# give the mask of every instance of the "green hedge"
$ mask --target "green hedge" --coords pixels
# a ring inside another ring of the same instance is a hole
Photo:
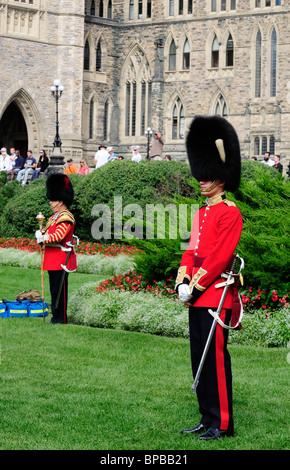
[[[235,194],[228,194],[229,198],[236,202],[242,213],[244,221],[244,228],[238,248],[238,252],[245,259],[246,265],[244,273],[246,286],[254,286],[268,289],[282,287],[287,290],[289,241],[289,182],[275,170],[257,162],[242,161],[242,176],[240,188]],[[123,207],[128,204],[138,204],[143,208],[149,203],[203,204],[199,191],[199,184],[191,176],[189,167],[186,163],[170,162],[143,162],[139,164],[129,161],[122,161],[106,165],[88,175],[71,175],[75,191],[75,198],[72,209],[77,221],[77,234],[83,240],[94,241],[91,234],[91,227],[96,218],[91,215],[94,204],[106,204],[113,210],[114,196],[122,196]],[[0,237],[32,237],[38,226],[35,218],[38,212],[42,211],[46,217],[50,217],[50,209],[45,194],[45,177],[23,188],[15,183],[0,186],[0,198],[3,202],[0,220]],[[173,240],[159,240],[133,239],[130,243],[144,250],[144,254],[135,258],[138,272],[149,281],[167,276],[175,276],[182,253],[180,238]],[[123,242],[112,238],[104,242]],[[10,197],[6,194],[9,185],[12,191]],[[114,224],[114,214],[112,214],[112,227]]]

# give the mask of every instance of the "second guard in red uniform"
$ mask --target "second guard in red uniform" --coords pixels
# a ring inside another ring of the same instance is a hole
[[[76,255],[73,248],[73,238],[75,223],[74,217],[68,208],[73,202],[74,193],[72,184],[68,177],[61,173],[53,173],[47,179],[47,194],[53,214],[49,219],[43,232],[37,231],[36,236],[38,243],[43,243],[45,248],[44,257],[43,269],[48,271],[50,284],[52,316],[51,323],[67,323],[67,317],[68,273],[77,269]]]
[[[223,289],[218,286],[224,284],[226,273],[230,266],[241,234],[243,224],[241,214],[235,204],[227,199],[224,190],[234,191],[239,187],[241,167],[240,149],[237,135],[229,122],[218,116],[209,117],[197,116],[191,124],[186,143],[188,156],[193,176],[200,182],[201,194],[206,197],[206,205],[195,213],[189,246],[182,258],[176,281],[176,289],[180,299],[189,306],[189,323],[191,360],[193,375],[195,377],[213,321],[209,310],[218,308]],[[227,347],[228,330],[218,324],[208,351],[197,389],[197,395],[201,417],[200,423],[192,428],[183,429],[181,433],[202,434],[197,438],[206,440],[233,435],[234,431],[232,404],[232,380],[230,356]],[[237,290],[230,287],[227,292],[220,315],[221,322],[239,327],[239,318],[241,305]]]

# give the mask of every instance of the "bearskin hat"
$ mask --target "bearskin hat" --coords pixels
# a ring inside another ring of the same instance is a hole
[[[74,197],[74,192],[72,184],[69,178],[65,174],[61,173],[53,173],[48,176],[46,183],[46,192],[47,198],[51,201],[62,201],[67,207],[71,205],[73,201]]]
[[[219,116],[196,116],[192,122],[186,140],[186,145],[189,162],[192,174],[198,181],[212,181],[217,180],[224,181],[225,185],[224,189],[232,192],[238,189],[240,183],[241,167],[240,144],[236,132],[232,125],[225,119]]]

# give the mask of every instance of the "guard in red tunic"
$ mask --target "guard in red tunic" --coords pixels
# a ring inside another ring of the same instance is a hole
[[[240,148],[238,138],[235,131],[229,122],[218,116],[207,117],[197,116],[192,122],[186,141],[187,151],[192,174],[200,183],[201,194],[206,197],[206,205],[195,213],[189,246],[183,255],[176,281],[176,289],[180,299],[189,306],[189,326],[192,372],[195,377],[213,321],[209,309],[217,310],[223,291],[218,285],[224,283],[226,272],[231,264],[241,233],[243,224],[241,214],[235,204],[227,199],[224,190],[234,191],[239,187],[241,168]],[[232,380],[230,356],[227,347],[228,330],[218,323],[202,370],[197,389],[197,396],[202,417],[199,424],[192,428],[181,430],[182,433],[202,434],[197,438],[207,440],[233,435],[234,431],[232,404]],[[221,313],[219,318],[227,325],[232,324],[239,325],[239,318],[231,318],[233,311],[240,310],[240,301],[231,285],[227,292]]]
[[[75,223],[74,217],[68,208],[73,202],[74,194],[72,183],[66,175],[59,173],[52,173],[47,179],[46,185],[47,189],[47,194],[53,214],[49,219],[43,232],[37,231],[36,236],[38,243],[43,243],[45,248],[43,269],[48,271],[50,284],[52,317],[51,323],[67,323],[67,304],[68,282],[68,275],[69,271],[73,271],[77,268],[76,255],[73,248],[73,238]]]

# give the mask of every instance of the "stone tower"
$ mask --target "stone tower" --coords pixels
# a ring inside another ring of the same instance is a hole
[[[84,0],[20,0],[0,0],[0,38],[1,60],[5,73],[0,75],[0,143],[8,148],[15,145],[24,153],[29,147],[37,158],[40,148],[46,148],[50,154],[55,134],[55,101],[51,94],[50,89],[55,79],[59,79],[64,87],[64,91],[59,103],[59,129],[64,156],[82,156],[81,122],[82,118],[83,56],[84,26]]]

